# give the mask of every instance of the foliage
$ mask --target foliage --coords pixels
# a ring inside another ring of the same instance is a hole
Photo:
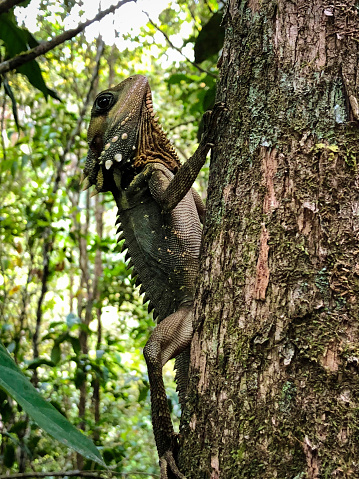
[[[90,41],[82,34],[47,54],[47,60],[39,59],[26,67],[28,75],[9,73],[3,83],[0,117],[2,158],[0,164],[1,197],[0,300],[0,337],[17,364],[42,396],[94,441],[100,450],[107,465],[118,472],[136,471],[154,474],[158,469],[149,411],[149,389],[146,369],[142,356],[142,349],[154,325],[130,276],[120,245],[116,243],[114,205],[109,193],[93,199],[79,188],[80,175],[87,149],[85,125],[78,134],[73,134],[95,66],[99,40]],[[217,71],[215,53],[205,57],[200,70],[167,44],[164,34],[171,40],[185,37],[179,50],[192,49],[202,25],[206,24],[219,8],[216,1],[174,2],[160,15],[159,21],[149,22],[137,31],[118,35],[125,44],[119,52],[116,47],[105,46],[97,87],[98,91],[122,80],[131,73],[143,73],[149,77],[160,119],[184,159],[193,151],[199,122],[204,111],[213,104]],[[98,468],[92,461],[84,463],[69,450],[41,435],[39,428],[11,397],[0,397],[1,472],[48,471],[81,467]],[[42,2],[45,9],[37,14],[38,29],[31,33],[18,23],[15,12],[0,15],[0,20],[18,36],[18,44],[12,43],[11,37],[0,34],[1,57],[17,54],[27,43],[44,40],[59,33],[61,23],[80,5],[75,2],[50,2]],[[171,368],[167,368],[165,373],[174,415],[180,415]],[[34,77],[40,73],[44,83],[36,84]],[[55,89],[61,102],[51,93]],[[13,116],[17,106],[18,119]]]
[[[46,402],[21,372],[0,342],[0,387],[17,401],[27,414],[43,429],[55,438],[64,444],[71,447],[76,450],[85,457],[102,465],[104,464],[97,450],[91,441],[83,435],[62,416],[50,403]],[[6,395],[2,394],[0,397],[1,402],[6,401]],[[6,462],[10,463],[8,454],[5,454]]]
[[[4,47],[4,55],[1,55],[0,58],[4,57],[5,61],[23,52],[40,44],[36,39],[27,29],[21,28],[16,24],[16,20],[13,11],[0,14],[0,39],[3,43]],[[50,95],[54,98],[59,99],[58,95],[52,90],[46,86],[39,64],[36,60],[32,60],[18,67],[17,72],[26,76],[32,86],[40,90],[46,98]],[[6,78],[0,78],[0,86],[2,81],[4,85],[4,93],[9,96],[11,100],[14,117],[17,123],[17,104],[12,90]]]
[[[222,48],[224,39],[224,29],[221,25],[223,14],[223,10],[219,10],[213,14],[209,20],[203,27],[198,36],[194,47],[195,59],[196,63],[200,63],[218,54],[219,50]]]

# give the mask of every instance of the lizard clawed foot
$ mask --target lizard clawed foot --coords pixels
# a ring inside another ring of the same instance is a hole
[[[216,135],[216,132],[219,118],[223,112],[228,111],[225,107],[225,103],[217,102],[213,107],[213,109],[205,112],[203,116],[204,134],[203,132],[202,141],[205,141],[208,146],[214,144],[214,139]]]
[[[160,465],[161,479],[168,479],[172,478],[181,479],[186,479],[186,478],[179,470],[174,459],[172,451],[169,450],[164,453],[161,457],[159,463],[160,461]],[[169,476],[167,471],[171,471],[172,474]]]

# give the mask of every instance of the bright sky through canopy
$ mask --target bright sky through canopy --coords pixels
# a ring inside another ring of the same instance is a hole
[[[103,37],[107,37],[109,30],[113,30],[113,24],[115,24],[115,29],[123,34],[129,33],[133,29],[137,34],[141,27],[147,23],[147,18],[143,11],[148,13],[154,21],[158,20],[158,15],[170,4],[169,0],[138,0],[137,3],[131,2],[122,6],[113,14],[107,15],[105,18],[91,26],[87,30],[93,30],[93,35],[97,37],[100,32]],[[92,0],[81,5],[76,3],[72,8],[70,13],[65,20],[64,26],[66,29],[73,28],[79,23],[92,18],[101,10],[104,10],[118,2],[114,0]],[[38,30],[37,16],[40,10],[40,6],[41,0],[32,0],[27,7],[17,7],[15,11],[17,17],[20,22],[24,22],[25,26],[32,32]],[[47,6],[47,12],[51,14],[49,21],[59,21],[59,17],[56,14],[63,9],[62,5],[55,3]]]
[[[141,27],[145,26],[148,21],[147,13],[154,22],[159,24],[159,14],[172,3],[172,8],[178,9],[178,16],[182,16],[177,4],[168,0],[137,0],[137,2],[130,2],[117,9],[114,14],[107,15],[99,22],[94,23],[85,29],[86,41],[91,42],[101,34],[105,43],[109,45],[115,44],[120,51],[127,49],[132,50],[139,45],[131,39],[123,38],[129,33],[133,38],[140,33]],[[114,0],[92,0],[81,4],[75,4],[72,8],[70,13],[65,19],[63,26],[66,30],[76,27],[80,23],[92,18],[101,10],[105,10],[110,6],[118,2]],[[23,22],[25,26],[33,33],[39,30],[37,18],[40,8],[40,0],[32,0],[26,8],[18,7],[14,10],[19,23]],[[178,47],[182,47],[183,39],[191,35],[192,25],[183,21],[180,34],[171,36],[171,42]],[[47,6],[48,20],[54,23],[61,23],[59,12],[63,11],[62,5],[55,2]],[[162,58],[161,63],[184,60],[179,52],[169,48],[166,59]],[[193,49],[191,45],[186,45],[183,49],[183,54],[193,60]],[[161,33],[157,32],[153,38],[155,43],[165,45],[165,39]]]

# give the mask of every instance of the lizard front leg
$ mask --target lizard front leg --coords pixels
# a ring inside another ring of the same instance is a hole
[[[223,103],[216,103],[214,106],[212,111],[208,111],[203,115],[204,121],[204,132],[200,142],[196,151],[180,168],[168,186],[161,199],[161,205],[164,211],[171,211],[184,197],[190,189],[197,177],[206,160],[206,157],[209,151],[214,145],[216,134],[218,120],[221,114],[225,109]]]
[[[225,109],[223,104],[218,103],[214,106],[213,111],[208,111],[204,114],[205,124],[205,131],[196,151],[181,167],[171,180],[164,177],[163,172],[159,170],[155,163],[148,163],[141,172],[137,175],[129,187],[134,191],[141,188],[146,183],[148,183],[151,193],[161,207],[164,212],[172,211],[185,196],[191,188],[206,160],[206,157],[209,151],[214,145],[214,141],[217,123],[220,115]],[[199,195],[194,192],[194,198],[196,205],[196,209],[203,224],[205,213],[205,208]]]
[[[147,365],[150,384],[152,420],[154,434],[160,460],[161,472],[161,479],[168,479],[168,471],[172,471],[172,477],[179,479],[185,479],[185,477],[178,469],[175,462],[176,446],[176,437],[173,428],[164,385],[163,380],[162,369],[168,360],[175,357],[188,347],[192,338],[192,329],[193,311],[191,306],[185,306],[180,309],[166,318],[156,327],[151,336],[144,349],[144,354]]]

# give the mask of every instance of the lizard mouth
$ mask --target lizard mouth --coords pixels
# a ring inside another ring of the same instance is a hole
[[[91,193],[91,197],[101,192],[113,190],[114,184],[114,169],[127,170],[133,165],[138,148],[138,141],[141,118],[145,115],[154,116],[151,92],[146,76],[134,75],[113,88],[100,93],[95,100],[91,113],[91,120],[88,135],[89,149],[83,173],[83,191],[95,184],[95,190]]]

